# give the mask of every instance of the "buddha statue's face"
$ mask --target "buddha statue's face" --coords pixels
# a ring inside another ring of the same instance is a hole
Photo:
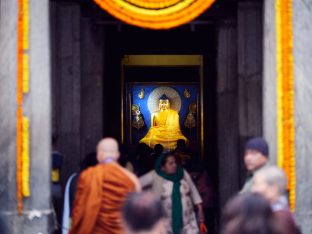
[[[170,103],[168,99],[164,99],[166,100],[159,100],[159,110],[168,110],[170,107]]]

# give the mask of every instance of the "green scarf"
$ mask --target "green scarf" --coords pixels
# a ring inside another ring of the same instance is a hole
[[[164,156],[165,155],[160,155],[155,164],[155,170],[159,176],[174,183],[172,192],[171,196],[172,204],[172,229],[174,234],[180,234],[181,231],[183,226],[182,205],[180,189],[180,182],[181,180],[184,176],[184,172],[182,168],[178,166],[175,174],[166,174],[161,168],[161,161],[163,160]]]

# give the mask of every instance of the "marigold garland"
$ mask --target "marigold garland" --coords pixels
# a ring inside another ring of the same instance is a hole
[[[23,93],[25,94],[29,92],[29,58],[28,54],[23,54],[23,80],[22,78],[23,82]]]
[[[23,93],[26,94],[29,92],[29,59],[28,55],[29,45],[29,0],[18,0],[18,10],[17,33],[17,101],[16,124],[16,174],[17,192],[16,190],[17,202],[18,214],[22,214],[23,208],[23,196],[30,196],[29,183],[29,121],[27,117],[23,117]]]
[[[275,10],[276,12],[277,52],[277,132],[278,142],[277,162],[279,167],[283,168],[288,180],[289,200],[292,211],[295,211],[296,189],[296,179],[295,156],[295,132],[294,109],[294,87],[293,64],[293,54],[292,50],[293,46],[292,19],[292,0],[276,0]]]
[[[156,29],[167,29],[179,26],[188,22],[196,18],[211,6],[216,0],[94,0],[99,6],[115,17],[125,22],[125,23],[145,28]]]
[[[22,122],[23,133],[22,152],[22,193],[24,197],[29,197],[30,195],[30,189],[29,176],[30,178],[29,171],[30,166],[29,153],[29,120],[27,117],[23,117]]]
[[[16,129],[17,127],[16,142],[17,147],[16,150],[17,155],[16,166],[16,174],[17,192],[17,200],[18,204],[17,205],[18,209],[18,213],[21,214],[23,209],[22,198],[22,152],[22,107],[18,107],[17,112],[17,116]]]

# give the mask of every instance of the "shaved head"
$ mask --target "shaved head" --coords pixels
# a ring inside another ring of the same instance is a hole
[[[97,158],[100,163],[102,161],[106,159],[104,158],[111,157],[117,160],[119,157],[119,151],[118,142],[113,138],[108,138],[110,137],[106,138],[105,138],[100,141],[97,146]]]

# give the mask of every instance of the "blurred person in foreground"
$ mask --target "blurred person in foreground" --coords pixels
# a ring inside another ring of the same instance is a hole
[[[122,212],[123,221],[125,228],[125,234],[162,234],[164,230],[164,224],[165,212],[159,199],[156,199],[156,197],[150,193],[134,193],[129,196],[124,205]]]
[[[269,166],[269,147],[266,141],[261,137],[256,137],[251,139],[245,144],[244,161],[248,174],[248,176],[246,181],[241,191],[242,192],[250,192],[254,177],[254,174],[258,171],[268,166]]]
[[[254,181],[252,187],[252,191],[260,194],[264,196],[271,205],[273,212],[281,226],[284,228],[283,234],[296,234],[300,233],[299,229],[296,224],[292,214],[289,208],[286,193],[287,180],[283,170],[275,166],[271,166],[257,172],[254,177]]]
[[[200,226],[200,233],[207,233],[207,229],[205,223],[205,218],[202,206],[202,200],[197,189],[190,176],[182,167],[178,166],[173,152],[168,153],[160,156],[155,163],[155,169],[141,177],[140,180],[142,187],[151,187],[151,190],[157,198],[161,199],[163,205],[165,209],[168,221],[165,225],[165,234],[195,234],[199,233],[199,229],[198,224],[194,210],[195,205],[197,209]]]
[[[72,227],[69,234],[122,234],[123,232],[121,217],[121,209],[126,198],[131,192],[140,191],[140,185],[135,175],[120,166],[117,162],[119,155],[118,142],[112,138],[105,138],[97,144],[97,155],[98,165],[97,165],[86,170],[79,176],[72,215]]]
[[[262,195],[254,193],[247,192],[239,194],[233,198],[227,203],[223,212],[223,225],[222,229],[221,234],[284,234],[280,229],[277,223],[272,211],[269,203]]]

